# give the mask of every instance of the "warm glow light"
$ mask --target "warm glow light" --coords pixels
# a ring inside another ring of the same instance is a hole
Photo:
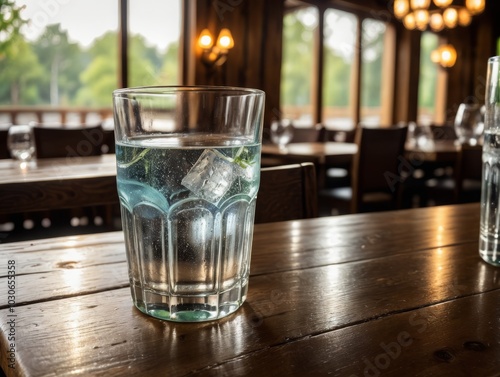
[[[444,21],[442,15],[439,13],[432,13],[429,20],[429,24],[432,30],[437,32],[443,30],[444,26]]]
[[[425,30],[429,21],[429,13],[425,10],[418,10],[414,12],[415,16],[415,20],[416,26],[419,30]]]
[[[430,5],[431,0],[411,0],[411,5],[414,10],[421,9],[427,9]]]
[[[484,11],[485,5],[485,0],[466,0],[466,6],[469,11],[472,15],[475,15],[480,13]]]
[[[214,47],[214,38],[208,29],[203,29],[198,39],[198,46],[203,50],[201,57],[202,62],[208,66],[221,66],[227,60],[228,50],[234,47],[234,41],[229,29],[223,28],[220,32],[217,39],[216,45]]]
[[[445,68],[449,68],[454,66],[456,62],[457,58],[457,53],[455,49],[452,45],[444,45],[440,47],[440,64]]]
[[[431,51],[431,53],[430,58],[432,62],[438,64],[440,61],[440,53],[438,49]]]
[[[407,29],[412,30],[416,28],[416,24],[415,17],[413,13],[409,13],[404,17],[403,22],[404,25]]]
[[[444,11],[443,15],[443,19],[446,26],[446,27],[450,28],[454,28],[457,24],[458,20],[458,13],[456,9],[454,8],[448,8]]]
[[[453,1],[454,0],[434,0],[435,5],[442,8],[449,6]]]
[[[472,17],[468,10],[465,8],[460,8],[458,11],[458,24],[461,26],[467,26],[471,23],[472,19]]]
[[[395,0],[394,3],[393,7],[394,9],[394,13],[397,18],[401,19],[406,15],[409,13],[409,5],[408,0]]]
[[[430,27],[433,31],[438,32],[446,28],[453,28],[458,25],[463,26],[468,26],[471,22],[473,16],[484,11],[485,7],[485,0],[465,0],[465,7],[461,1],[458,6],[453,0],[432,0],[432,7],[431,0],[393,0],[393,9],[395,17],[402,20],[406,28],[411,30],[417,28],[422,31]]]
[[[430,57],[431,61],[440,65],[445,68],[449,68],[455,65],[457,58],[457,53],[455,49],[452,45],[442,45],[437,49],[432,52]]]
[[[231,34],[230,30],[226,28],[224,28],[220,31],[219,36],[217,42],[217,46],[225,51],[234,47],[234,41]]]
[[[199,37],[198,42],[199,47],[203,49],[210,49],[213,45],[213,38],[209,30],[207,29],[203,29]]]

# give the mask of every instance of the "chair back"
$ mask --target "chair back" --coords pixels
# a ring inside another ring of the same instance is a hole
[[[102,147],[104,140],[104,134],[101,126],[70,128],[58,128],[38,126],[34,126],[34,132],[37,158],[75,157],[94,156],[101,154]]]
[[[260,186],[257,198],[255,217],[255,223],[260,223],[310,218],[317,217],[318,213],[317,208],[317,188],[315,168],[314,164],[310,163],[303,163],[263,168],[261,170],[261,175]]]
[[[457,135],[455,131],[455,129],[453,125],[446,124],[440,125],[435,124],[431,124],[430,127],[433,137],[434,141],[445,140],[455,140],[457,139]]]
[[[305,128],[299,128],[294,126],[293,136],[291,142],[291,143],[312,142],[318,142],[323,141],[324,136],[324,129],[321,124],[314,125],[316,126]]]
[[[356,129],[354,128],[355,129],[347,130],[325,129],[324,133],[324,137],[323,140],[327,142],[339,142],[354,143],[355,139]]]
[[[0,132],[0,159],[6,159],[10,158],[10,155],[7,144],[8,133],[8,129],[1,129]]]
[[[389,195],[392,201],[396,204],[401,177],[401,172],[398,170],[404,158],[406,135],[407,137],[407,126],[395,126],[387,128],[369,128],[361,126],[357,128],[356,138],[356,142],[358,146],[358,151],[353,159],[352,172],[352,190],[351,213],[355,213],[359,212],[363,204],[365,194],[370,193],[380,193]]]
[[[472,192],[476,190],[476,196],[479,201],[480,190],[482,179],[482,145],[476,145],[462,144],[459,152],[455,169],[456,171],[455,197],[457,201],[461,201],[464,193],[467,189],[466,185],[468,182]]]

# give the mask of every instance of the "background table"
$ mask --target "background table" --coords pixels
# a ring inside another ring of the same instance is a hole
[[[500,270],[485,263],[478,257],[479,204],[467,204],[256,225],[248,299],[240,310],[223,320],[198,324],[169,323],[148,317],[133,308],[128,287],[124,246],[121,232],[16,243],[0,246],[0,281],[1,365],[8,375],[45,376],[49,375],[148,376],[154,375],[253,376],[414,376],[496,376],[500,368]],[[7,268],[9,259],[14,261],[16,273],[15,304],[11,311],[7,303]],[[9,320],[15,318],[15,370],[8,368]]]
[[[15,213],[87,206],[114,203],[118,203],[118,196],[116,188],[116,162],[114,153],[100,156],[42,159],[22,164],[13,160],[0,160],[0,213]]]

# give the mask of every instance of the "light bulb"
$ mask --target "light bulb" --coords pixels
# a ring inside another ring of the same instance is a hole
[[[404,17],[403,22],[404,26],[409,30],[412,30],[416,28],[416,24],[415,17],[414,13],[409,13]]]
[[[454,1],[452,0],[434,0],[434,4],[439,7],[443,8],[449,6]]]
[[[432,15],[431,13],[429,20],[429,24],[432,30],[437,32],[443,30],[444,28],[444,21],[442,15],[439,13],[433,13]]]
[[[458,24],[461,26],[467,26],[471,23],[472,19],[472,17],[471,15],[467,9],[463,7],[461,7],[458,11]]]
[[[456,27],[458,19],[458,13],[456,9],[454,8],[448,8],[444,11],[443,16],[444,23],[448,28],[452,28]]]
[[[213,38],[209,30],[207,29],[203,29],[198,39],[198,46],[202,48],[203,49],[210,49],[213,45]]]
[[[466,7],[472,15],[476,15],[483,12],[485,8],[485,0],[466,0]]]
[[[409,11],[409,5],[408,0],[395,0],[393,5],[394,13],[397,18],[402,19]]]

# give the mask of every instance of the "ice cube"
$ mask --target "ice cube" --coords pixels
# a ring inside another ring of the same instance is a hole
[[[244,174],[242,169],[233,161],[222,155],[210,149],[206,149],[201,155],[184,178],[181,183],[196,195],[216,205],[230,188],[235,179]]]

